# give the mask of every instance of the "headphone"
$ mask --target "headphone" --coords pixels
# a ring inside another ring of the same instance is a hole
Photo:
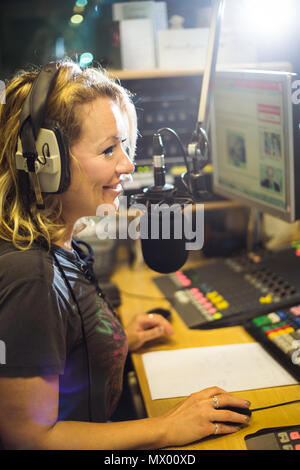
[[[27,194],[27,201],[30,186],[30,182],[35,194],[37,208],[44,209],[43,193],[57,194],[64,192],[68,187],[70,183],[69,155],[67,138],[62,127],[58,122],[45,119],[46,106],[49,95],[57,76],[59,69],[56,63],[52,62],[42,68],[34,82],[28,95],[25,100],[21,113],[19,131],[16,154],[16,167],[19,172],[21,183]]]

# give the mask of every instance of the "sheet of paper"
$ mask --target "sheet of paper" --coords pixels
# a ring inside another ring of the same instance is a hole
[[[158,399],[185,396],[211,386],[218,386],[229,392],[295,384],[299,383],[290,374],[257,343],[250,343],[205,347],[193,348],[145,353],[142,357],[152,399]]]

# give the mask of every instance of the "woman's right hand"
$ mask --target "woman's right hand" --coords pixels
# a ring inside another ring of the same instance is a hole
[[[211,387],[192,394],[166,413],[160,417],[164,420],[165,437],[166,441],[164,447],[171,446],[184,445],[204,438],[210,435],[217,434],[227,434],[235,432],[239,430],[240,426],[248,423],[250,417],[230,411],[221,408],[230,407],[249,408],[250,403],[243,399],[236,397],[217,387]],[[217,397],[218,408],[216,408],[213,397]],[[229,425],[223,422],[233,422]]]

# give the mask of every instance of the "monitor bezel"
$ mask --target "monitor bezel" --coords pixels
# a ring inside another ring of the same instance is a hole
[[[283,86],[283,130],[285,138],[285,152],[284,154],[288,156],[286,164],[286,209],[277,208],[266,202],[262,202],[249,196],[245,196],[238,191],[230,189],[219,183],[218,178],[216,127],[214,97],[212,97],[211,128],[211,157],[213,168],[213,190],[215,193],[241,203],[260,212],[268,214],[290,223],[296,220],[295,180],[294,173],[294,138],[293,105],[291,96],[292,84],[293,79],[297,76],[295,73],[289,72],[258,70],[241,70],[235,69],[233,70],[224,70],[216,72],[216,80],[224,78],[271,80],[279,81]]]

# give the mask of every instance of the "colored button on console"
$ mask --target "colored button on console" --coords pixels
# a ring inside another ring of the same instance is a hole
[[[185,287],[191,285],[191,281],[183,272],[179,271],[175,273],[175,275],[179,282]]]
[[[215,320],[221,319],[222,318],[222,314],[219,312],[218,312],[213,315],[213,316]]]
[[[208,299],[212,300],[212,301],[218,297],[219,295],[217,291],[214,291],[207,293],[207,295],[206,295]]]
[[[264,296],[266,297],[261,297],[260,296],[259,301],[261,304],[265,304],[272,303],[273,300],[271,296],[269,295]]]
[[[270,319],[265,315],[257,317],[252,320],[254,324],[258,327],[259,327],[271,324],[270,323]]]
[[[229,303],[226,301],[221,301],[223,302],[216,303],[216,308],[219,310],[224,310],[228,308],[229,307]]]
[[[290,441],[289,437],[287,433],[288,432],[280,432],[277,434],[280,442],[282,443],[286,443]]]
[[[291,313],[293,313],[293,315],[298,316],[300,316],[300,306],[297,306],[290,308]]]

